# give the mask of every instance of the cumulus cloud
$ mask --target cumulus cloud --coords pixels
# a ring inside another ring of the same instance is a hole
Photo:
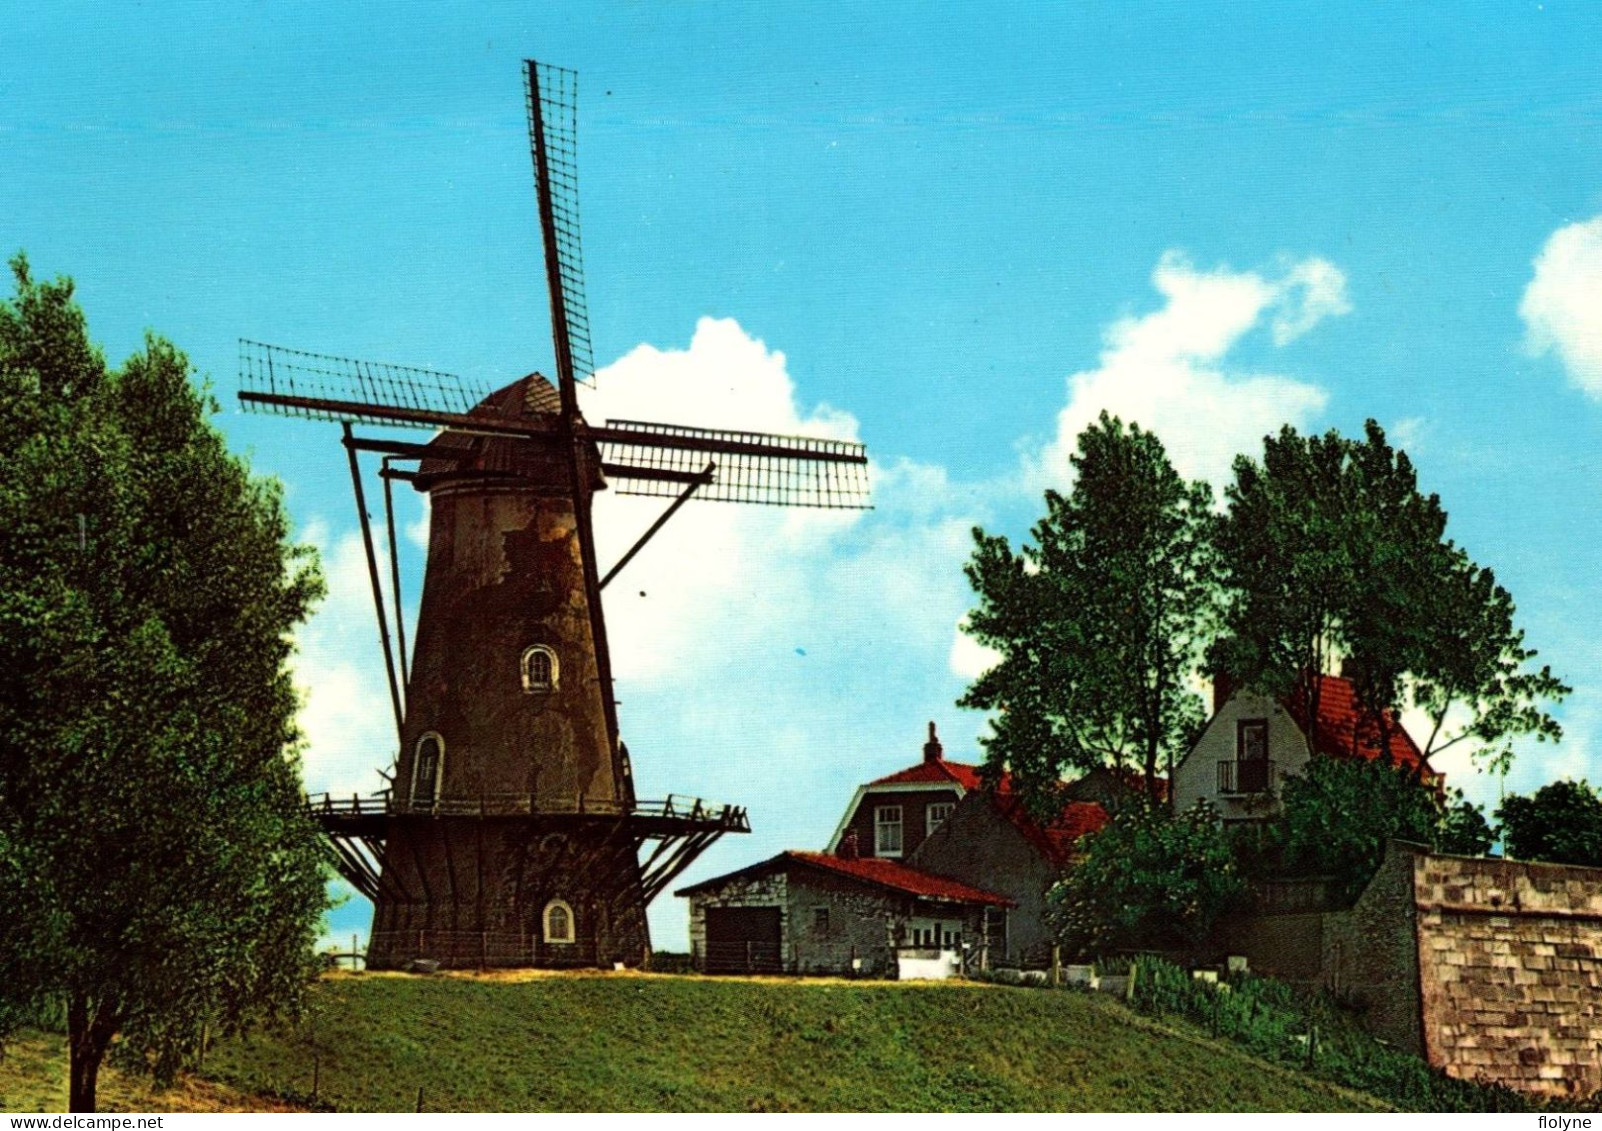
[[[1063,485],[1078,435],[1104,410],[1159,434],[1181,474],[1221,482],[1235,453],[1256,450],[1262,437],[1285,423],[1302,426],[1326,405],[1327,395],[1319,387],[1283,374],[1248,372],[1230,360],[1230,353],[1252,331],[1265,327],[1275,345],[1284,345],[1329,318],[1349,311],[1343,273],[1320,257],[1282,264],[1274,273],[1198,268],[1182,254],[1170,251],[1157,263],[1151,282],[1164,302],[1156,311],[1117,319],[1106,330],[1098,366],[1069,376],[1066,404],[1057,417],[1055,437],[1030,461],[1026,477],[1034,486]]]
[[[1526,326],[1525,347],[1536,356],[1555,354],[1573,383],[1592,399],[1602,399],[1602,216],[1557,229],[1549,238],[1533,262],[1534,274],[1522,297],[1519,312]]]
[[[385,785],[376,770],[389,767],[395,752],[394,718],[380,650],[364,550],[358,532],[334,533],[320,521],[309,525],[303,538],[318,548],[328,589],[324,602],[297,635],[293,677],[303,699],[298,721],[306,741],[305,776],[309,792],[368,793]],[[373,531],[377,546],[384,546],[385,528],[379,525]]]

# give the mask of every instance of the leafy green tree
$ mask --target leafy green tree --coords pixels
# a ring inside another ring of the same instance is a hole
[[[1157,806],[1133,806],[1119,812],[1107,826],[1082,840],[1083,858],[1049,893],[1050,912],[1060,941],[1071,954],[1090,957],[1137,949],[1192,951],[1205,941],[1216,919],[1244,895],[1245,884],[1215,812],[1202,803],[1175,815]]]
[[[1208,538],[1211,492],[1203,483],[1187,483],[1174,471],[1157,436],[1105,414],[1081,434],[1071,462],[1076,477],[1069,495],[1046,491],[1047,514],[1032,530],[1034,542],[1015,552],[1006,538],[975,529],[976,549],[965,571],[979,599],[967,622],[970,635],[1001,653],[1001,660],[973,683],[958,705],[996,711],[986,746],[986,773],[993,780],[1005,769],[1034,809],[1048,813],[1061,806],[1053,795],[1065,770],[1085,771],[1105,765],[1142,771],[1148,786],[1187,747],[1204,718],[1204,705],[1188,679],[1199,663],[1198,645],[1214,591]]]
[[[1512,795],[1505,798],[1496,813],[1506,855],[1515,859],[1596,866],[1602,866],[1602,796],[1584,780],[1577,782],[1564,780],[1547,784],[1528,796]]]
[[[1310,761],[1301,773],[1287,778],[1282,789],[1282,814],[1269,828],[1269,836],[1278,842],[1277,870],[1285,874],[1332,876],[1342,898],[1355,898],[1365,887],[1383,860],[1387,840],[1395,838],[1462,855],[1482,855],[1492,844],[1489,827],[1480,811],[1457,793],[1446,799],[1413,771],[1378,761],[1320,756]]]
[[[1476,761],[1505,770],[1517,735],[1557,740],[1562,730],[1541,704],[1560,700],[1570,690],[1545,666],[1533,671],[1511,595],[1445,535],[1447,516],[1437,495],[1421,493],[1410,458],[1390,446],[1382,429],[1371,419],[1360,442],[1339,435],[1303,436],[1289,427],[1266,439],[1262,463],[1238,456],[1216,538],[1227,595],[1224,632],[1212,651],[1212,665],[1242,683],[1291,698],[1316,726],[1322,683],[1313,676],[1333,672],[1339,662],[1353,681],[1360,704],[1383,749],[1396,723],[1393,709],[1411,705],[1428,716],[1425,759],[1462,742],[1473,741]],[[1310,729],[1309,750],[1318,742]]]
[[[204,1024],[221,1031],[299,1007],[325,894],[326,860],[300,799],[289,636],[322,591],[311,551],[292,546],[277,486],[251,477],[208,420],[217,405],[193,386],[184,355],[154,336],[118,371],[93,348],[70,282],[36,283],[21,256],[12,261],[17,295],[0,306],[0,531],[0,761],[0,1016],[0,1027],[50,1007],[67,1018],[73,1111],[94,1111],[97,1072],[115,1036],[118,1058],[168,1077],[197,1046]]]

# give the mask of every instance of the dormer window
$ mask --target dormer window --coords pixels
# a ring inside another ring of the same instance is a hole
[[[526,693],[543,693],[556,691],[559,679],[559,666],[557,656],[554,650],[544,645],[534,645],[524,651],[521,662],[521,675],[523,688]]]
[[[902,853],[902,807],[897,805],[875,807],[875,855],[882,857],[899,857]]]
[[[438,797],[442,775],[444,747],[443,738],[436,732],[427,732],[418,740],[413,767],[411,797],[413,806],[433,806]]]

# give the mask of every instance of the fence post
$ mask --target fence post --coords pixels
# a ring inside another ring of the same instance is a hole
[[[416,1103],[416,1112],[420,1113],[424,1111],[424,1093],[423,1086],[419,1085]]]
[[[1054,988],[1061,986],[1062,973],[1060,945],[1054,944],[1051,949],[1050,983]]]
[[[746,947],[746,966],[748,974],[753,971],[753,941],[747,940],[745,945]]]

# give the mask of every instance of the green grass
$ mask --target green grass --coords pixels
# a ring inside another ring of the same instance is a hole
[[[319,1103],[344,1111],[413,1110],[420,1086],[427,1110],[638,1110],[642,1111],[821,1110],[1374,1110],[1378,1102],[1261,1062],[1225,1044],[1174,1033],[1101,996],[981,985],[928,985],[607,975],[514,978],[331,976],[318,987],[316,1022],[293,1033],[250,1037],[214,1048],[204,1075],[244,1092],[308,1099],[316,1060]]]

